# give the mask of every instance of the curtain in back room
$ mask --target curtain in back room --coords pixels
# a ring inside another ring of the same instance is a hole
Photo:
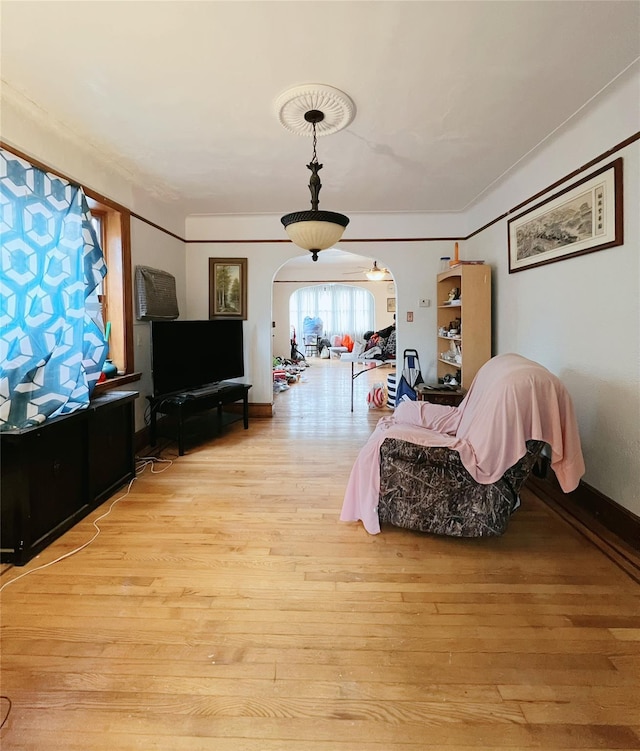
[[[85,301],[106,274],[106,266],[82,188],[34,166],[4,149],[0,149],[0,430],[28,427],[42,423],[48,418],[72,412],[88,405],[90,394],[98,379],[108,352],[102,327],[86,310]]]
[[[375,301],[371,292],[360,287],[340,284],[321,284],[301,288],[292,293],[290,300],[290,325],[295,328],[298,341],[302,342],[305,317],[318,318],[322,320],[322,331],[319,335],[330,340],[332,336],[349,334],[353,339],[362,339],[364,332],[375,329]]]

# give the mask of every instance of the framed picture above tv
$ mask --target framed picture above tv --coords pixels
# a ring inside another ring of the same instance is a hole
[[[209,258],[209,319],[228,319],[247,320],[247,258]]]

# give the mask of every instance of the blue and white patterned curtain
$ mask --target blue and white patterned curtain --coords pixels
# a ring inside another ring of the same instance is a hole
[[[84,302],[106,274],[106,266],[82,188],[36,167],[4,149],[0,150],[0,431],[42,424],[47,418],[69,413],[87,406],[107,354],[107,347],[101,325],[90,318]]]

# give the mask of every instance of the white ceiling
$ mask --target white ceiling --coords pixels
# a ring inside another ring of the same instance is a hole
[[[94,146],[130,178],[183,205],[189,213],[282,213],[309,208],[308,169],[312,150],[310,138],[293,135],[280,125],[274,113],[274,101],[283,90],[306,83],[328,84],[346,92],[354,101],[357,115],[347,129],[318,140],[318,157],[323,164],[320,209],[347,212],[462,211],[639,57],[640,49],[640,3],[635,0],[432,1],[322,0],[208,1],[2,0],[2,95],[20,94],[37,104],[49,122],[57,122]]]

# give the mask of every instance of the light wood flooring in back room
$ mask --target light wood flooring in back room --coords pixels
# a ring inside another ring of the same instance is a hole
[[[387,381],[385,368],[356,379],[355,411],[349,412],[350,365],[315,359],[301,381],[276,397],[276,417],[231,425],[222,436],[191,448],[179,459],[173,443],[162,454],[175,461],[162,473],[151,474],[148,467],[103,521],[98,539],[78,554],[7,585],[15,576],[54,559],[87,541],[95,531],[90,522],[108,509],[109,501],[61,538],[23,569],[10,568],[2,574],[2,694],[9,697],[13,705],[0,737],[2,751],[122,751],[132,749],[174,751],[355,751],[571,749],[640,749],[640,587],[596,547],[528,491],[503,538],[481,540],[442,539],[392,528],[370,537],[360,525],[338,522],[343,493],[352,463],[381,412],[368,412],[364,399],[370,382]]]

